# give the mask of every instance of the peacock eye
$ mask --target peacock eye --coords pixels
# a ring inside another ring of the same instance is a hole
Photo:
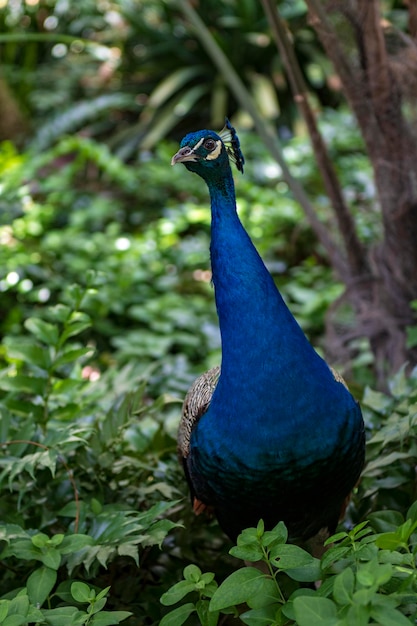
[[[210,151],[214,149],[216,145],[216,142],[212,139],[207,139],[204,143],[204,147],[208,150]]]

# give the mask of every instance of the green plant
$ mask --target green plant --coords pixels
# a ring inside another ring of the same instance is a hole
[[[86,299],[94,294],[97,279],[94,273],[89,273],[84,287],[74,285],[66,290],[65,302],[46,308],[43,317],[32,317],[25,320],[24,326],[28,334],[17,337],[6,337],[3,343],[3,355],[6,365],[0,372],[0,431],[2,456],[0,460],[1,521],[0,528],[0,575],[2,595],[0,609],[6,626],[36,622],[56,626],[72,624],[117,624],[131,614],[125,611],[103,611],[110,585],[96,594],[96,578],[116,559],[131,559],[138,569],[142,552],[161,544],[176,523],[166,518],[167,511],[172,508],[177,490],[162,479],[163,442],[169,459],[172,440],[164,430],[159,415],[168,400],[163,398],[152,403],[145,399],[146,380],[136,378],[136,372],[110,372],[104,381],[92,364],[94,349],[79,342],[79,338],[90,326],[90,319],[83,309]],[[124,500],[119,500],[119,488],[124,484]],[[73,604],[74,600],[88,605],[85,609]]]
[[[408,375],[404,366],[389,383],[389,392],[385,393],[366,387],[362,401],[362,405],[366,420],[372,431],[367,446],[367,454],[368,462],[364,471],[360,489],[360,515],[365,515],[371,510],[378,510],[384,507],[404,513],[417,496],[415,477],[415,467],[417,460],[416,434],[417,430],[417,373],[415,369]]]
[[[237,545],[229,553],[242,560],[256,562],[258,567],[247,566],[236,570],[218,586],[211,572],[203,573],[197,566],[188,566],[184,571],[184,579],[170,588],[161,598],[163,605],[171,606],[190,594],[198,595],[197,601],[184,604],[165,615],[161,622],[163,626],[183,624],[194,611],[203,626],[217,625],[220,614],[234,614],[241,622],[250,626],[296,624],[300,626],[346,626],[376,623],[385,626],[412,624],[417,614],[417,567],[416,563],[417,543],[417,504],[414,504],[395,532],[374,533],[365,521],[351,530],[340,532],[327,540],[329,548],[320,561],[298,546],[286,543],[287,533],[282,521],[271,531],[265,531],[261,521],[257,528],[247,529],[238,537]],[[320,586],[310,586],[315,581],[321,581]]]
[[[110,626],[118,624],[128,618],[132,613],[125,611],[107,611],[103,610],[107,600],[108,587],[100,591],[89,587],[86,583],[75,581],[71,583],[70,592],[70,597],[63,587],[57,589],[54,595],[68,603],[64,606],[58,606],[54,608],[41,608],[53,587],[51,583],[52,576],[48,572],[48,568],[39,568],[29,576],[26,587],[22,589],[10,599],[0,599],[0,625],[5,626],[19,626],[30,624],[57,626]],[[86,608],[80,606],[86,604]]]
[[[222,124],[226,113],[230,114],[239,108],[227,80],[213,65],[212,61],[198,41],[194,28],[183,14],[179,3],[154,0],[115,0],[107,3],[86,2],[81,6],[73,3],[64,10],[59,2],[53,1],[41,6],[18,1],[0,8],[0,50],[3,74],[28,117],[35,115],[40,124],[34,125],[34,145],[43,150],[52,145],[60,133],[84,130],[109,140],[121,155],[132,157],[138,145],[149,148],[183,124],[184,116],[196,128],[209,118],[214,126]],[[198,8],[202,19],[209,27],[235,67],[241,70],[244,81],[265,118],[279,122],[285,133],[293,126],[296,114],[280,59],[273,46],[262,8],[257,2],[211,0]],[[326,62],[305,19],[306,9],[303,1],[283,3],[282,10],[292,29],[296,52],[304,68],[306,79],[316,91],[320,100],[333,103],[338,100],[337,94],[329,89],[325,81]],[[51,92],[51,80],[57,88]]]

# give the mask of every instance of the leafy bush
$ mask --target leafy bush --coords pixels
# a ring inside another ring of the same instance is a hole
[[[175,585],[161,597],[161,603],[169,607],[191,594],[198,599],[182,605],[166,614],[160,622],[161,626],[181,626],[194,611],[203,626],[215,626],[222,614],[232,614],[247,626],[297,624],[301,626],[347,626],[377,623],[383,626],[404,626],[414,622],[417,615],[417,579],[416,554],[417,504],[415,503],[395,531],[375,534],[365,521],[349,531],[340,532],[327,540],[329,548],[320,561],[297,545],[286,544],[287,530],[281,521],[272,531],[265,531],[261,521],[256,528],[247,529],[238,537],[237,544],[229,553],[246,562],[256,562],[257,567],[245,566],[233,572],[218,586],[212,572],[202,573],[199,567],[191,564],[184,569],[184,579]],[[258,563],[263,563],[264,573]]]
[[[273,531],[265,531],[262,524],[244,531],[230,554],[235,560],[205,572],[211,557],[218,564],[214,551],[223,549],[218,529],[199,521],[192,541],[179,530],[168,538],[182,518],[190,529],[177,487],[179,471],[175,457],[169,396],[153,400],[146,392],[147,371],[141,373],[135,366],[109,367],[102,374],[95,366],[94,348],[79,340],[92,323],[86,309],[102,283],[93,272],[86,274],[86,287],[74,285],[63,290],[65,302],[42,308],[37,315],[25,319],[21,334],[5,336],[2,349],[5,366],[0,374],[1,438],[4,458],[0,459],[1,519],[1,586],[0,615],[5,625],[33,623],[63,626],[69,624],[119,624],[133,613],[140,623],[182,624],[195,617],[200,624],[213,626],[225,615],[235,615],[241,623],[252,625],[312,624],[339,625],[378,623],[384,626],[413,623],[417,615],[417,508],[415,498],[417,372],[407,376],[402,370],[390,384],[390,396],[367,388],[362,405],[369,431],[368,464],[348,515],[354,526],[336,533],[321,561],[313,557],[301,547],[287,544],[287,531],[281,522]],[[126,601],[121,588],[131,579],[145,591],[143,599]],[[181,603],[161,617],[157,607],[159,596],[166,607]],[[238,568],[236,559],[257,564]],[[125,572],[111,585],[113,571]],[[190,547],[203,536],[199,552]],[[179,568],[183,568],[183,580],[178,582]],[[264,571],[260,571],[258,561],[264,562]],[[198,565],[189,563],[199,555]]]
[[[7,365],[0,373],[1,440],[4,455],[0,460],[0,487],[2,494],[0,534],[2,549],[0,560],[5,566],[2,575],[1,623],[9,626],[34,622],[56,626],[71,624],[117,624],[131,614],[125,611],[103,611],[109,586],[97,593],[95,582],[100,568],[107,568],[114,559],[129,558],[138,566],[143,551],[162,543],[166,535],[176,524],[164,515],[176,503],[172,498],[179,494],[164,476],[164,460],[169,459],[174,443],[163,427],[162,416],[166,398],[153,401],[146,397],[146,381],[132,370],[110,371],[98,379],[98,371],[88,364],[94,352],[91,346],[83,346],[76,338],[90,326],[90,319],[83,309],[83,302],[94,290],[94,275],[90,274],[86,290],[74,285],[66,291],[67,303],[47,308],[44,312],[46,318],[32,317],[26,319],[24,325],[29,334],[5,338],[3,357]],[[88,604],[82,611],[77,603]]]

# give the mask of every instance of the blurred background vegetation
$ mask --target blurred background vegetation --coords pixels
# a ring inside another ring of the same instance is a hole
[[[323,352],[326,315],[344,291],[276,162],[254,130],[252,121],[198,39],[181,3],[174,0],[0,0],[0,337],[0,395],[2,451],[0,482],[3,495],[0,507],[8,549],[0,559],[0,593],[11,599],[38,563],[10,548],[16,533],[36,529],[48,534],[77,532],[94,537],[105,553],[83,552],[77,561],[62,554],[51,610],[60,599],[68,600],[69,581],[86,580],[100,588],[112,585],[112,607],[132,611],[131,625],[159,623],[159,598],[190,560],[213,568],[224,542],[216,526],[192,519],[175,454],[175,432],[184,393],[195,376],[220,361],[220,344],[210,273],[208,195],[200,180],[169,164],[180,138],[188,131],[206,127],[221,130],[226,114],[237,128],[247,163],[244,177],[236,176],[239,214],[296,317],[316,348]],[[293,175],[302,184],[323,222],[332,217],[304,123],[295,107],[284,68],[275,47],[262,6],[255,0],[207,0],[193,5],[251,94],[262,118],[273,126]],[[342,95],[338,78],[308,22],[304,0],[279,0],[279,12],[287,25],[321,128],[361,240],[368,244],[381,236],[372,171],[358,129]],[[394,434],[373,442],[370,459],[391,454],[401,438],[405,456],[395,457],[395,480],[386,477],[386,464],[375,462],[350,517],[357,522],[376,506],[393,505],[405,511],[414,494],[412,430],[400,427]],[[403,419],[405,398],[414,398],[415,384],[396,378],[396,402],[369,388],[375,385],[375,363],[367,338],[355,338],[347,359],[333,364],[344,372],[356,397],[364,399],[370,430],[380,428],[388,413]],[[171,519],[186,526],[165,539],[163,553],[158,547],[172,526],[152,527],[166,509],[155,509],[151,521],[136,520],[131,544],[118,552],[126,522],[121,510],[146,511],[162,499],[171,510]],[[403,29],[407,16],[405,3],[392,0],[383,3],[387,18]],[[33,455],[33,444],[57,453],[53,461]],[[99,518],[104,527],[112,514],[114,524],[105,537],[92,520]],[[350,308],[339,309],[340,323],[352,324]],[[221,574],[231,566],[227,556],[216,564]],[[409,329],[409,345],[417,344],[415,329]],[[68,465],[73,469],[77,488],[69,478]]]
[[[159,360],[170,389],[181,373],[217,360],[219,343],[209,277],[207,193],[198,181],[166,166],[178,140],[189,130],[206,126],[221,129],[226,114],[232,117],[241,134],[248,166],[244,178],[237,181],[241,215],[303,327],[319,346],[325,310],[342,292],[328,268],[326,258],[282,178],[281,171],[251,129],[250,117],[239,107],[223,76],[217,71],[176,2],[122,0],[118,2],[8,2],[1,12],[1,97],[8,103],[0,123],[1,148],[3,248],[1,292],[6,313],[0,330],[17,333],[30,307],[59,301],[63,288],[92,268],[106,275],[96,301],[90,303],[94,311],[93,341],[99,344],[101,360],[117,353],[121,360]],[[328,208],[305,129],[296,112],[283,68],[271,38],[262,9],[256,2],[209,2],[199,6],[200,15],[234,65],[238,67],[263,116],[272,122],[285,143],[285,155],[295,177],[302,182],[324,219]],[[374,188],[360,139],[337,88],[332,88],[331,67],[306,20],[306,6],[301,2],[282,2],[279,7],[291,30],[297,55],[318,106],[323,106],[321,124],[352,206],[374,203]],[[371,241],[379,224],[371,211],[360,225],[361,237]],[[361,356],[353,366],[367,365],[366,346],[361,346]],[[186,375],[179,389],[183,392],[190,377]]]

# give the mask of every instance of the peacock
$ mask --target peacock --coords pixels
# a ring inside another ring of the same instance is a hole
[[[213,511],[221,528],[234,541],[244,528],[255,526],[262,518],[266,528],[273,528],[281,519],[286,523],[290,540],[306,544],[318,537],[322,539],[333,533],[344,512],[351,492],[358,480],[364,463],[365,434],[361,409],[342,379],[314,350],[287,306],[238,216],[231,162],[243,173],[244,159],[236,131],[227,119],[225,128],[218,134],[210,129],[189,133],[182,139],[179,150],[172,158],[172,164],[183,163],[188,170],[200,176],[208,186],[211,205],[211,237],[210,252],[215,299],[220,328],[222,352],[221,365],[206,372],[195,381],[185,398],[178,434],[178,449],[190,491],[194,511],[198,514],[205,510]]]

